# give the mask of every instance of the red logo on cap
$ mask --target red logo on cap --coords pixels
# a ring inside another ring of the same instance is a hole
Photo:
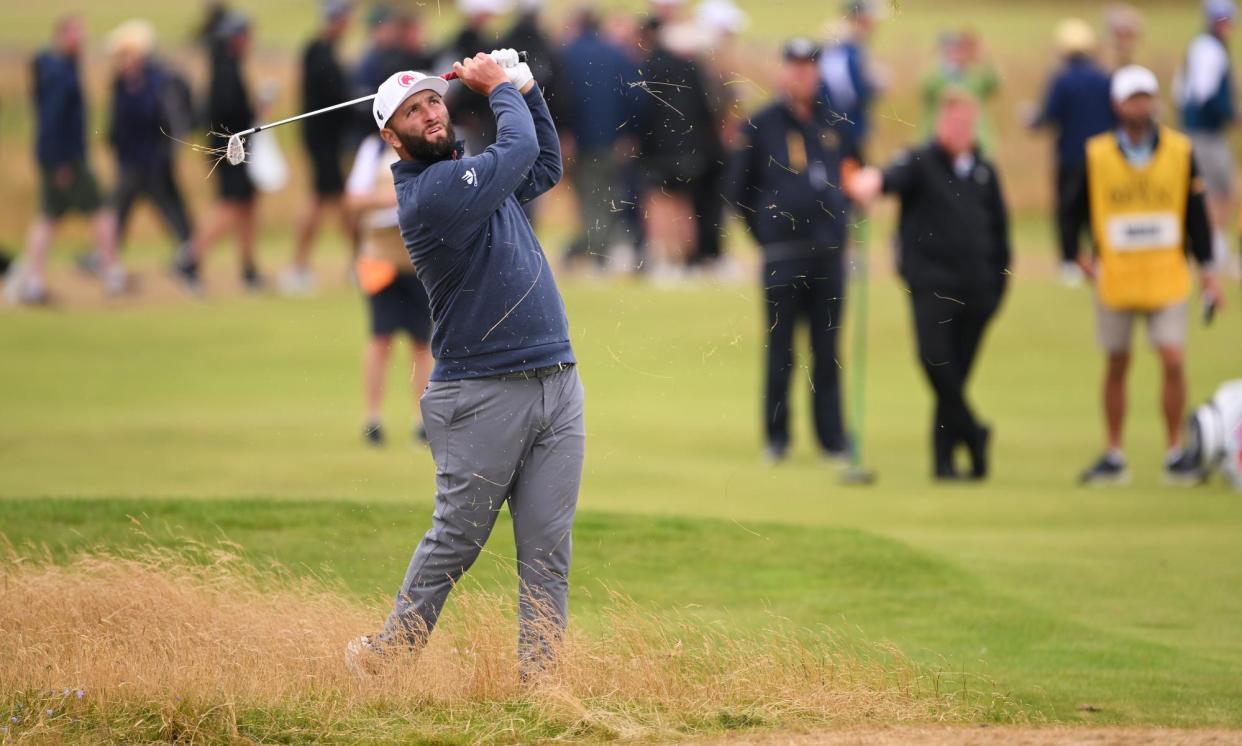
[[[415,80],[414,74],[406,73],[401,75],[398,79],[397,83],[403,87],[409,87],[414,84]]]

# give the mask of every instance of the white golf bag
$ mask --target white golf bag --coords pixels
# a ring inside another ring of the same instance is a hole
[[[1237,490],[1242,491],[1242,378],[1224,383],[1218,389],[1212,399],[1192,412],[1186,423],[1186,444],[1189,452],[1196,457],[1205,477],[1209,477],[1213,471],[1219,469],[1226,481]]]

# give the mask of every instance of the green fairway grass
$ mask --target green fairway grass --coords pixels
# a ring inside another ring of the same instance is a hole
[[[1074,487],[1074,477],[1100,447],[1096,380],[1101,366],[1093,346],[1089,295],[1036,280],[1017,283],[983,353],[973,398],[997,432],[996,477],[986,485],[932,486],[927,476],[928,397],[914,364],[903,290],[886,277],[875,282],[868,389],[867,461],[881,473],[874,488],[843,488],[809,445],[803,383],[795,405],[798,438],[791,462],[774,469],[761,464],[757,398],[762,330],[754,287],[699,286],[671,292],[624,284],[567,281],[565,291],[588,398],[588,455],[576,544],[574,605],[577,623],[591,626],[605,587],[630,595],[646,609],[687,609],[707,621],[753,630],[774,614],[807,626],[828,625],[867,640],[889,640],[920,662],[983,674],[1033,712],[1060,721],[1242,725],[1242,598],[1242,499],[1217,484],[1187,491],[1157,485],[1162,444],[1156,414],[1156,371],[1146,352],[1136,360],[1129,442],[1136,482],[1126,490],[1088,491]],[[229,537],[253,555],[336,575],[356,594],[391,594],[430,515],[432,467],[428,454],[405,441],[411,398],[397,369],[386,417],[393,443],[379,452],[361,446],[357,371],[364,315],[356,297],[340,292],[305,302],[252,299],[120,310],[4,314],[0,347],[11,352],[0,370],[0,531],[14,543],[37,542],[61,549],[138,543],[130,515],[157,536]],[[1191,396],[1197,402],[1240,367],[1236,307],[1207,332],[1195,323],[1190,348]],[[511,585],[511,540],[503,523],[475,577],[484,584]]]

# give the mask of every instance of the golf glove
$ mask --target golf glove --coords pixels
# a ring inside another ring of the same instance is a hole
[[[499,66],[506,69],[511,69],[520,63],[519,53],[514,49],[510,48],[502,49],[492,50],[489,55]]]
[[[512,67],[504,68],[509,80],[519,91],[523,91],[524,87],[533,80],[533,74],[528,64],[523,62]]]

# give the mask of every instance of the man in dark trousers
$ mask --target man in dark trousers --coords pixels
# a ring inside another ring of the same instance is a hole
[[[560,101],[568,116],[574,159],[571,175],[579,210],[579,230],[564,256],[567,264],[586,259],[600,266],[615,248],[620,254],[624,245],[633,248],[635,240],[625,235],[626,226],[622,209],[629,196],[623,189],[621,142],[633,132],[632,121],[637,107],[631,85],[638,77],[636,68],[623,51],[601,36],[598,17],[593,9],[583,7],[576,16],[577,33],[566,45],[562,53],[564,73]]]
[[[1055,160],[1055,209],[1056,229],[1061,262],[1060,275],[1063,284],[1073,286],[1081,283],[1082,273],[1075,260],[1078,255],[1081,236],[1087,226],[1074,212],[1072,207],[1078,199],[1086,168],[1085,144],[1088,139],[1111,128],[1115,121],[1109,97],[1109,74],[1093,60],[1095,36],[1090,26],[1080,19],[1066,19],[1057,28],[1057,45],[1064,61],[1049,83],[1042,106],[1029,123],[1032,128],[1050,128],[1056,131]]]
[[[118,244],[122,242],[133,206],[139,197],[148,197],[176,242],[173,266],[181,266],[190,260],[192,229],[191,221],[176,180],[172,137],[180,134],[173,125],[175,114],[171,109],[177,105],[172,93],[173,75],[152,57],[154,32],[146,21],[129,21],[117,28],[110,37],[109,46],[116,66],[109,131],[109,140],[115,149],[118,163],[118,176],[114,202],[116,212]]]
[[[966,445],[971,458],[970,478],[981,479],[987,476],[990,429],[978,420],[967,401],[965,388],[985,330],[999,307],[1007,282],[1010,260],[1010,244],[1007,212],[995,166],[983,158],[976,144],[977,102],[961,89],[948,89],[942,99],[934,141],[897,157],[884,171],[871,167],[860,171],[847,185],[852,196],[863,203],[871,201],[881,192],[897,195],[900,201],[900,273],[910,289],[920,361],[936,396],[933,435],[934,476],[939,479],[958,479],[954,457],[957,446]]]
[[[281,292],[297,296],[313,291],[314,279],[310,264],[311,251],[325,212],[329,209],[339,209],[347,235],[350,231],[341,204],[344,182],[342,163],[344,139],[353,114],[347,109],[340,109],[304,120],[302,124],[303,140],[311,167],[313,192],[309,206],[298,227],[292,266],[280,277]],[[349,96],[347,76],[337,58],[336,46],[348,29],[350,6],[346,0],[325,0],[323,7],[323,26],[304,51],[302,63],[302,111],[313,111],[347,100]]]
[[[488,100],[496,118],[497,141],[477,156],[464,157],[443,100],[449,85],[439,77],[413,72],[397,73],[380,87],[372,110],[381,135],[402,160],[393,166],[400,227],[407,251],[430,298],[435,367],[420,406],[437,472],[434,523],[415,551],[384,631],[352,642],[346,660],[357,673],[371,672],[397,651],[419,649],[435,625],[450,590],[479,555],[506,500],[513,520],[519,577],[519,665],[524,675],[536,674],[554,653],[566,619],[572,529],[584,457],[583,393],[569,339],[566,314],[551,268],[521,206],[555,186],[562,174],[558,136],[540,89],[513,49],[495,53],[505,67],[483,53],[453,65],[463,83]]]
[[[733,157],[727,182],[732,200],[764,253],[763,282],[767,312],[768,337],[764,417],[767,458],[774,463],[784,460],[789,445],[788,388],[794,366],[793,336],[800,319],[809,322],[813,358],[812,385],[816,433],[824,456],[843,463],[848,457],[841,410],[837,339],[841,325],[845,284],[843,257],[848,204],[840,188],[843,157],[848,148],[824,103],[816,98],[820,90],[817,65],[821,49],[809,39],[795,38],[785,45],[781,81],[783,96],[741,126],[740,147]]]

